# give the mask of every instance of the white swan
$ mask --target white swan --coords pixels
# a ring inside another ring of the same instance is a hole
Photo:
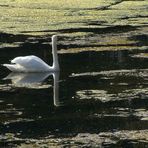
[[[58,71],[60,70],[59,65],[57,51],[57,35],[53,35],[52,38],[52,48],[53,60],[53,64],[54,65],[50,66],[43,61],[43,60],[38,57],[33,55],[27,56],[17,57],[12,60],[11,61],[12,64],[4,64],[2,65],[6,67],[10,70],[14,72],[49,72]]]

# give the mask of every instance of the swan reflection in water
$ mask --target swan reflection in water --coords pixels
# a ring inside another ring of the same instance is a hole
[[[53,87],[53,95],[54,105],[58,107],[60,106],[64,106],[64,102],[62,101],[60,101],[59,96],[59,72],[53,72],[47,73],[49,72],[41,73],[17,73],[13,72],[8,75],[8,76],[3,79],[6,80],[10,79],[12,83],[15,87],[21,87],[34,88],[38,88],[44,84],[41,83],[51,75],[53,76],[53,82],[54,80]]]

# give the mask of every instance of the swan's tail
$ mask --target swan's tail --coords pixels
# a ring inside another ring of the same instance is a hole
[[[18,66],[15,64],[3,64],[3,66],[7,67],[10,71],[17,72],[18,70]]]

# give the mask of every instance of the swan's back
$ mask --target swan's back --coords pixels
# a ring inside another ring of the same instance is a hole
[[[13,64],[4,64],[4,66],[5,66],[12,71],[17,72],[39,72],[46,71],[50,71],[50,66],[43,61],[43,60],[36,56],[32,55],[30,56],[18,57],[14,58],[11,62]]]

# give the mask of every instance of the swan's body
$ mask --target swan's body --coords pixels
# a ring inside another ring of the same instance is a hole
[[[11,61],[12,64],[4,64],[2,65],[6,67],[10,70],[14,72],[48,72],[59,71],[59,65],[57,51],[57,37],[58,36],[54,35],[52,37],[52,48],[53,60],[53,64],[54,65],[50,66],[43,61],[43,60],[36,56],[32,55],[29,56],[17,57],[12,60]]]

